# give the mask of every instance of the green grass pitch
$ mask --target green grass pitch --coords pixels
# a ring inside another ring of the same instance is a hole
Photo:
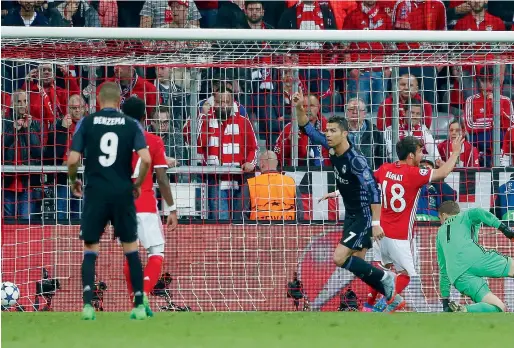
[[[137,347],[160,348],[201,347],[288,348],[325,348],[346,347],[395,348],[408,347],[412,348],[475,347],[514,347],[514,316],[510,314],[454,314],[448,313],[434,314],[398,313],[391,315],[367,313],[250,312],[246,313],[158,313],[150,320],[138,322],[129,320],[128,313],[98,313],[96,321],[86,322],[80,320],[80,313],[1,313],[1,344],[5,348],[26,347],[72,348],[77,347],[126,348]]]

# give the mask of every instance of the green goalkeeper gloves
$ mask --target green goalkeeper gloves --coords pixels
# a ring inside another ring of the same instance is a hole
[[[502,224],[498,227],[498,230],[502,232],[505,236],[506,237],[511,240],[514,241],[514,231],[508,226],[504,223],[500,223]]]

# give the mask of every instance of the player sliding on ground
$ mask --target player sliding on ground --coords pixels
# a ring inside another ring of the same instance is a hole
[[[142,266],[138,250],[136,213],[134,201],[140,194],[141,186],[151,164],[151,159],[140,124],[119,111],[121,98],[119,86],[109,81],[102,86],[98,97],[101,110],[82,119],[75,133],[67,163],[70,183],[73,195],[82,197],[82,182],[77,179],[77,172],[80,161],[81,154],[86,153],[85,164],[85,177],[87,181],[85,192],[85,200],[81,223],[80,238],[84,243],[84,256],[82,266],[83,304],[82,320],[95,320],[95,311],[92,305],[96,261],[99,250],[99,242],[107,224],[111,222],[114,227],[114,232],[121,242],[129,267],[131,280],[134,290],[134,308],[131,313],[131,318],[140,320],[148,318],[143,303],[143,275]],[[132,164],[133,149],[141,157],[140,174],[135,184],[132,180]]]
[[[494,215],[479,208],[470,209],[461,213],[459,206],[455,201],[445,201],[439,208],[439,217],[442,224],[437,233],[436,241],[438,262],[440,270],[440,290],[444,311],[457,312],[505,312],[507,308],[503,302],[495,295],[491,291],[484,277],[497,278],[514,277],[514,262],[512,258],[501,254],[495,250],[485,250],[478,242],[478,235],[481,223],[496,228],[508,238],[514,241],[514,231],[495,217]],[[461,293],[470,297],[476,304],[462,305],[449,301],[450,285],[454,285]]]
[[[396,143],[396,151],[399,161],[392,163],[383,164],[375,173],[375,177],[381,188],[382,198],[381,225],[384,230],[385,236],[379,243],[380,258],[383,265],[393,265],[398,273],[396,287],[399,294],[409,285],[404,297],[411,310],[419,312],[429,312],[430,308],[423,293],[421,279],[416,270],[411,248],[414,224],[418,198],[421,188],[430,182],[444,179],[451,173],[459,158],[464,140],[461,136],[452,141],[452,154],[446,163],[439,168],[434,170],[427,168],[420,168],[420,163],[423,158],[423,145],[419,139],[411,136],[407,136]],[[388,312],[392,310],[391,306],[385,306],[385,300],[382,299],[375,304],[373,311],[384,311]],[[372,307],[376,292],[372,291],[364,307]]]
[[[326,135],[315,129],[310,123],[304,107],[304,98],[302,92],[294,94],[292,99],[296,109],[298,123],[302,130],[312,141],[329,149],[331,163],[332,163],[338,189],[342,197],[346,211],[342,238],[334,253],[333,260],[337,267],[342,267],[350,271],[367,284],[385,296],[389,305],[398,306],[403,302],[403,298],[395,293],[395,277],[393,273],[376,268],[363,259],[367,250],[372,247],[372,237],[377,240],[383,238],[384,233],[380,225],[381,196],[376,182],[366,160],[353,146],[348,140],[348,124],[345,118],[333,117],[328,120]]]
[[[178,225],[176,210],[169,184],[169,179],[166,172],[168,168],[163,140],[158,136],[145,131],[144,135],[152,161],[149,172],[141,187],[141,194],[135,202],[137,217],[137,230],[138,238],[148,254],[148,261],[144,269],[144,305],[148,316],[153,316],[148,300],[148,295],[157,283],[161,275],[164,253],[164,238],[161,220],[157,208],[157,202],[154,191],[152,174],[155,168],[157,182],[161,196],[168,206],[167,211],[168,215],[166,225],[168,229],[174,230]],[[146,106],[144,100],[132,96],[123,103],[122,112],[131,117],[141,124],[145,121]],[[125,261],[124,272],[130,297],[134,296],[128,263]],[[134,171],[133,178],[138,179],[141,158],[134,152],[132,163]]]

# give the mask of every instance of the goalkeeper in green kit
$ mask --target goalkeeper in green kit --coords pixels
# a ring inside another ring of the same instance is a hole
[[[501,254],[495,250],[485,250],[478,242],[478,235],[481,224],[497,228],[509,239],[514,240],[514,231],[499,220],[492,214],[480,208],[470,209],[461,213],[458,203],[451,201],[445,201],[439,208],[439,217],[442,224],[437,233],[436,241],[438,262],[440,270],[440,289],[443,305],[443,310],[447,312],[506,312],[506,306],[496,295],[492,293],[484,277],[497,278],[514,277],[514,262],[512,258]],[[476,303],[469,305],[462,305],[449,301],[450,289],[451,284],[461,293],[470,297]]]

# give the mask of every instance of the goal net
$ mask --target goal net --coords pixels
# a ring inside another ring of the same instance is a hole
[[[356,292],[359,304],[366,300],[368,287],[331,263],[333,250],[340,239],[345,212],[341,199],[318,200],[336,188],[327,153],[299,132],[292,103],[293,93],[303,92],[310,122],[322,132],[330,116],[345,116],[349,122],[349,139],[365,155],[372,169],[396,159],[395,142],[408,134],[423,139],[426,166],[437,166],[450,155],[449,140],[458,133],[466,134],[468,140],[457,169],[443,182],[430,184],[421,191],[412,247],[424,294],[412,294],[407,310],[418,311],[417,304],[428,304],[431,311],[440,311],[435,236],[438,225],[435,212],[442,201],[455,198],[462,208],[481,207],[506,220],[513,220],[513,152],[514,41],[510,32],[322,31],[77,28],[2,28],[2,281],[12,281],[20,288],[23,310],[75,311],[81,308],[80,268],[83,248],[78,238],[83,202],[68,191],[65,162],[77,121],[98,109],[97,94],[105,80],[119,83],[123,101],[134,95],[147,101],[146,130],[162,137],[170,163],[169,176],[180,219],[179,228],[165,232],[166,246],[162,288],[150,297],[154,309],[168,310],[189,308],[195,311],[230,311],[318,309],[335,312],[348,288]],[[97,305],[107,311],[127,310],[130,306],[123,274],[123,254],[107,227],[97,265]],[[492,229],[484,228],[480,238],[484,246],[514,256],[513,244]],[[262,169],[284,173],[295,184],[277,189],[257,185]],[[502,279],[490,281],[492,291],[514,309],[514,286]],[[375,261],[371,250],[366,259]]]

